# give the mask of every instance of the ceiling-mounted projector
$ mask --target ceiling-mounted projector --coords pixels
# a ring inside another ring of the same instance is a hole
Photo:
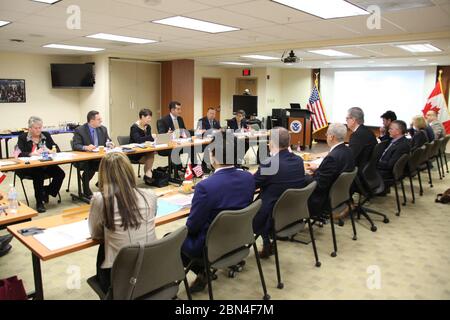
[[[287,57],[284,57],[286,52],[286,50],[283,54],[281,58],[281,60],[282,62],[287,64],[298,63],[301,59],[296,56],[293,50],[292,49]]]

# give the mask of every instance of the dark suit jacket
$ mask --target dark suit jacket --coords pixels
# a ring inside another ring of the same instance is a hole
[[[234,118],[230,120],[229,119],[228,124],[229,128],[235,130],[235,131],[239,129],[238,126],[236,118]],[[245,119],[242,119],[241,122],[241,127],[245,128],[246,130],[248,127],[248,126]]]
[[[429,142],[431,142],[435,140],[435,135],[433,130],[431,126],[429,125],[428,124],[425,128],[426,134],[428,141]]]
[[[373,149],[377,142],[376,138],[374,134],[370,129],[363,125],[360,125],[356,131],[350,136],[349,147],[353,153],[355,165],[358,167],[358,171],[362,170],[362,169],[369,160]]]
[[[205,243],[206,234],[210,225],[219,212],[226,210],[238,210],[247,207],[253,200],[255,185],[253,177],[250,173],[232,167],[223,169],[206,179],[198,183],[195,187],[195,191],[189,216],[186,223],[188,230],[188,235],[182,246],[182,251],[190,257],[198,257],[202,255],[202,251]]]
[[[74,133],[73,140],[73,151],[83,151],[83,146],[87,146],[95,143],[92,141],[88,124],[86,122],[85,124],[76,128]],[[99,146],[101,145],[105,146],[108,139],[110,140],[107,130],[106,126],[101,126],[96,129],[98,138],[98,142]]]
[[[389,134],[385,134],[385,135],[379,137],[379,138],[381,142],[385,141],[389,141],[389,144],[392,140],[392,139]]]
[[[212,129],[209,122],[206,116],[198,120],[201,121],[201,129],[205,130],[216,129],[221,129],[220,124],[217,120],[213,119],[213,124]]]
[[[420,131],[415,131],[413,136],[412,136],[410,144],[411,150],[412,151],[423,146],[426,142],[427,144],[428,140],[427,135],[425,130],[418,130]]]
[[[142,130],[135,122],[130,128],[130,143],[143,143],[147,141],[154,141],[154,139],[151,133],[151,127],[152,126],[148,125],[145,130]]]
[[[325,211],[330,209],[329,196],[329,191],[332,185],[341,173],[352,171],[355,167],[353,155],[351,149],[343,144],[336,147],[325,157],[320,165],[313,175],[312,180],[317,182],[317,186],[308,200],[308,205],[311,216],[318,216],[324,213]]]
[[[274,205],[284,191],[291,188],[302,188],[306,185],[304,167],[302,158],[301,158],[287,150],[282,150],[277,156],[271,157],[264,161],[260,166],[254,175],[256,186],[256,188],[261,188],[260,197],[262,201],[262,205],[253,222],[253,228],[255,233],[258,234],[269,233],[271,226],[271,218]],[[278,169],[274,175],[264,175],[264,169],[262,173],[260,168],[269,168],[272,164],[275,168],[277,159],[279,159]]]
[[[407,138],[403,136],[401,138],[387,146],[384,153],[377,164],[377,168],[382,176],[384,178],[388,178],[392,177],[392,171],[395,164],[400,157],[404,154],[408,154],[410,151],[410,143]]]
[[[158,127],[158,133],[166,133],[170,130],[169,129],[173,131],[175,130],[175,127],[172,119],[170,114],[168,114],[160,119],[161,121],[161,127]],[[184,122],[182,117],[177,117],[179,125],[179,129],[186,129]]]
[[[28,141],[27,140],[28,133],[24,132],[18,138],[18,148],[19,148],[21,152],[19,155],[21,157],[29,157],[32,150],[33,144],[32,140]],[[48,149],[52,149],[53,145],[55,145],[57,149],[58,153],[60,150],[58,146],[53,140],[51,136],[48,132],[42,131],[41,134],[45,137],[41,141],[45,139],[45,144]]]

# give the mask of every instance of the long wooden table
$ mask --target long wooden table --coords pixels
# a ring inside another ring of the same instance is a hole
[[[2,229],[6,226],[15,223],[19,222],[28,221],[33,217],[38,215],[37,211],[29,207],[23,203],[19,201],[18,206],[17,213],[0,212],[0,229]],[[8,205],[8,199],[6,193],[0,192],[3,198],[0,202],[0,206],[4,206]]]
[[[43,285],[42,281],[41,264],[41,260],[45,261],[98,245],[100,241],[89,239],[77,244],[56,250],[50,250],[32,236],[24,236],[18,231],[25,228],[37,227],[45,229],[60,226],[66,224],[78,222],[87,219],[89,214],[90,205],[84,205],[79,207],[64,210],[62,214],[57,215],[14,225],[8,226],[8,231],[32,252],[32,258],[35,292],[30,294],[29,297],[38,300],[44,299]],[[185,208],[177,212],[167,215],[161,217],[157,217],[155,222],[156,226],[164,225],[173,221],[187,217],[189,213],[190,208]],[[168,187],[168,192],[162,193],[163,198],[176,194],[178,191]]]

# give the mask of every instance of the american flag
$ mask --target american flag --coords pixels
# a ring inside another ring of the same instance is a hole
[[[315,87],[314,85],[309,101],[307,105],[307,109],[315,114],[312,115],[313,128],[313,132],[317,132],[316,131],[325,127],[328,126],[328,122],[326,116],[325,111],[323,107],[319,92],[316,85]]]

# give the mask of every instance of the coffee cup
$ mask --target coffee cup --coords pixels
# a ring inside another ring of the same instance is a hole
[[[104,153],[105,151],[105,150],[104,146],[100,146],[98,147],[99,153]]]

